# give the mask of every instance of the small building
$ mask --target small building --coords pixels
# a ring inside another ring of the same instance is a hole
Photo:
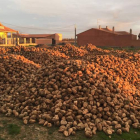
[[[100,25],[98,29],[96,28],[92,28],[88,30],[81,33],[77,34],[77,44],[80,46],[85,45],[90,43],[91,44],[102,47],[106,46],[111,47],[124,47],[133,46],[135,47],[140,46],[140,40],[137,40],[137,35],[132,34],[132,29],[130,29],[130,32],[122,31],[115,31],[115,28],[109,29],[107,25],[106,28],[101,28],[101,26]]]
[[[0,23],[0,46],[7,46],[11,45],[11,46],[15,44],[15,41],[13,37],[13,33],[17,33],[17,31],[9,28],[5,26]]]
[[[35,45],[42,44],[53,45],[57,44],[62,41],[62,34],[54,33],[56,34],[14,34],[13,36],[16,38],[18,38],[18,44],[21,45],[27,46],[30,45]]]
[[[0,46],[14,46],[18,45],[23,46],[35,45],[42,44],[49,45],[53,45],[57,44],[62,41],[62,34],[54,33],[56,34],[19,34],[19,32],[15,30],[9,28],[5,26],[0,23]]]

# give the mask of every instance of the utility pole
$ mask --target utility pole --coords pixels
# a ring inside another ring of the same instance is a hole
[[[76,44],[76,23],[75,25],[75,46]]]

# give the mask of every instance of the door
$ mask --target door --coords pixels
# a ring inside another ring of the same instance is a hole
[[[52,45],[56,45],[56,40],[54,39],[52,39]]]

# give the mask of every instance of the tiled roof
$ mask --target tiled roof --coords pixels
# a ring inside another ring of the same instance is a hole
[[[115,32],[114,32],[110,29],[102,28],[100,29],[96,28],[92,28],[90,29],[85,31],[78,34],[76,35],[79,35],[87,31],[92,30],[104,31],[107,32],[119,35],[119,33]]]
[[[18,34],[19,37],[28,38],[44,38],[52,35],[54,34]]]
[[[93,30],[93,29],[100,30],[100,31],[105,31],[106,32],[112,33],[117,35],[130,35],[130,33],[125,31],[114,31],[112,29],[109,29],[109,28],[101,28],[101,29],[98,29],[98,28],[92,28],[88,30]],[[82,33],[87,32],[85,31],[76,35],[82,34]],[[134,35],[133,33],[132,35]],[[87,30],[87,31],[89,31]]]
[[[113,30],[108,28],[101,28],[102,30],[113,33],[116,33],[119,35],[129,35],[131,33],[124,31],[115,31],[113,32]]]
[[[124,31],[123,31],[115,31],[118,33],[122,35],[127,35],[131,33]]]
[[[5,26],[0,23],[0,32],[17,32],[17,31],[12,29]]]
[[[113,32],[113,30],[109,28],[100,28],[103,30]]]
[[[113,33],[113,30],[108,28],[102,28],[98,30],[101,30],[115,34],[119,34],[115,31]]]

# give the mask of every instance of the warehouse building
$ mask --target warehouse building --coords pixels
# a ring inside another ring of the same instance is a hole
[[[77,44],[80,46],[85,45],[90,43],[91,44],[102,47],[106,46],[111,47],[124,47],[133,46],[135,47],[140,46],[140,40],[137,40],[137,35],[132,34],[132,29],[130,29],[130,32],[122,31],[115,31],[115,28],[109,29],[107,25],[106,28],[101,28],[101,26],[100,25],[98,29],[96,28],[92,28],[88,30],[81,33],[77,34]]]

